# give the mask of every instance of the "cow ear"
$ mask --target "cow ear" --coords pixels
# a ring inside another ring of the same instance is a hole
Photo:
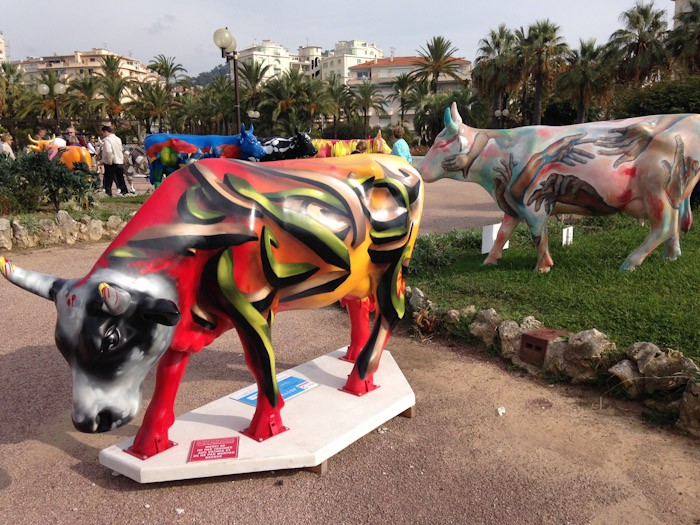
[[[178,307],[173,301],[165,299],[156,299],[149,303],[141,309],[139,310],[139,314],[145,319],[156,323],[168,326],[173,326],[177,324],[181,317]]]

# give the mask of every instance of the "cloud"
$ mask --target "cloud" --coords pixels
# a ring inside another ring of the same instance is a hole
[[[169,14],[164,14],[154,21],[151,25],[146,28],[146,30],[149,34],[154,35],[163,33],[167,32],[175,27],[176,17]]]

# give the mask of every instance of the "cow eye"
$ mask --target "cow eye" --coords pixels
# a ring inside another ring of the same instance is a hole
[[[109,351],[115,348],[119,342],[120,338],[120,334],[118,329],[114,326],[109,326],[105,332],[102,342],[101,350],[102,352]]]

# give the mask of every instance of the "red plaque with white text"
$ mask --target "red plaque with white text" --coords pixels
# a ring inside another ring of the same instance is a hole
[[[239,437],[228,437],[222,438],[197,440],[193,441],[190,450],[187,462],[223,459],[234,459],[238,457],[238,453]]]

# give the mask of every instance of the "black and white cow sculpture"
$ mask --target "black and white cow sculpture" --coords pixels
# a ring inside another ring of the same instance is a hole
[[[307,158],[314,157],[318,152],[317,148],[313,145],[310,135],[306,132],[297,132],[293,137],[275,137],[267,139],[261,139],[260,141],[267,154],[261,160],[266,161],[287,160],[301,158]]]

